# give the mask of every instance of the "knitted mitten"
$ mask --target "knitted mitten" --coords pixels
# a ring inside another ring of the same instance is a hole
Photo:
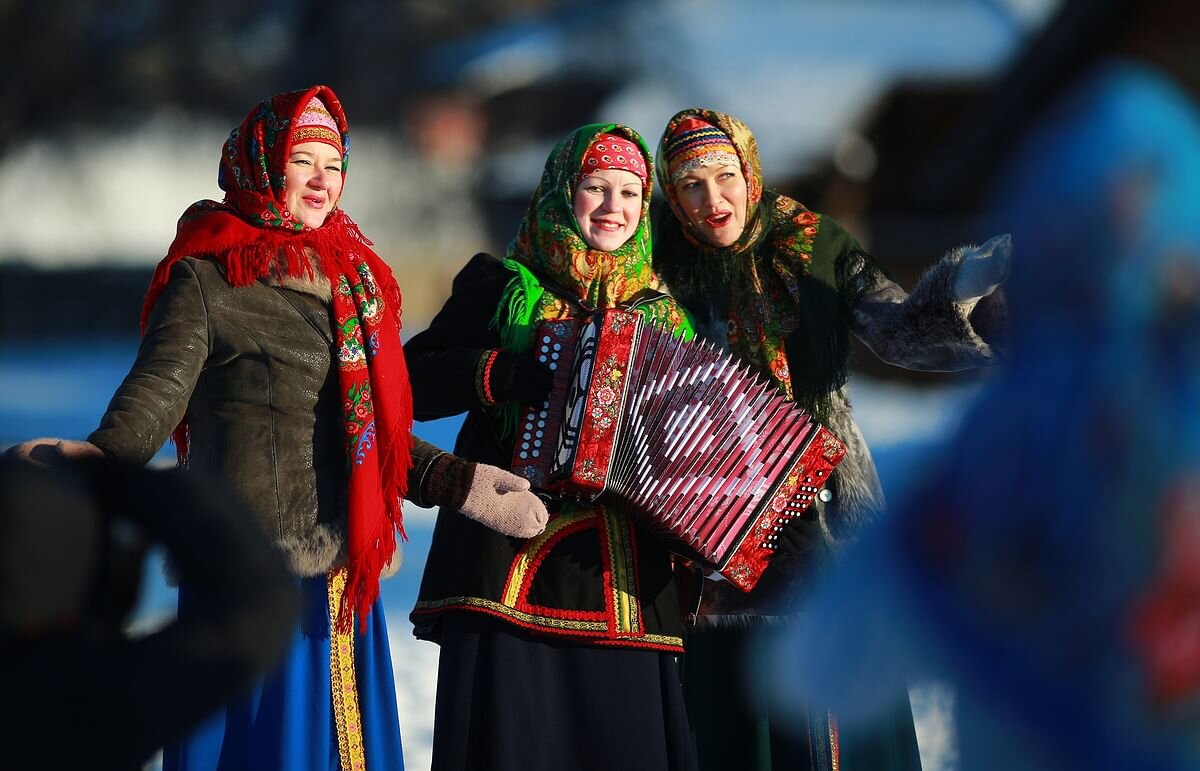
[[[497,467],[480,463],[476,465],[470,490],[461,509],[462,513],[494,530],[509,536],[528,538],[538,535],[544,530],[548,519],[548,513],[543,501],[531,492],[529,481]]]

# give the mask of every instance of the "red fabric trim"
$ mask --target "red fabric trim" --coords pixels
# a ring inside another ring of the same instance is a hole
[[[542,543],[537,550],[526,571],[518,591],[515,608],[527,612],[531,612],[527,599],[533,580],[542,563],[554,548],[558,544],[566,537],[593,528],[599,530],[599,517],[583,518],[576,522],[564,527]],[[505,585],[509,585],[518,560],[514,560],[514,564],[510,567],[509,578]],[[591,611],[579,611],[591,613]]]
[[[494,364],[500,352],[500,349],[492,349],[488,355],[484,367],[482,382],[485,406],[494,406],[497,401],[491,389],[491,377]]]

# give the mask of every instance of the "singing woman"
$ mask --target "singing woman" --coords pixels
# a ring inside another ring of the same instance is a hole
[[[852,416],[846,386],[850,334],[854,334],[883,360],[909,369],[949,371],[990,364],[997,358],[977,325],[1008,268],[1009,238],[1001,235],[976,249],[955,249],[930,269],[909,294],[896,285],[838,222],[764,186],[755,137],[738,118],[712,110],[686,109],[669,120],[660,142],[657,172],[668,205],[655,209],[655,263],[673,292],[695,316],[702,335],[730,351],[812,414],[847,445],[848,454],[831,476],[827,499],[818,503],[819,522],[796,518],[781,533],[781,549],[753,592],[744,594],[719,581],[706,581],[697,626],[688,641],[686,691],[702,768],[909,769],[920,766],[904,684],[898,684],[895,724],[869,730],[861,742],[821,709],[813,709],[799,732],[784,730],[772,719],[758,689],[740,687],[749,680],[749,627],[763,627],[765,618],[795,606],[831,538],[847,538],[883,508],[883,494],[868,447]]]
[[[417,605],[412,614],[416,636],[441,644],[433,751],[433,769],[559,770],[564,768],[691,769],[694,763],[675,658],[684,648],[671,556],[629,516],[598,505],[554,504],[546,530],[532,539],[510,538],[443,511],[439,515]],[[473,460],[507,467],[512,458],[518,409],[546,398],[551,374],[531,356],[533,326],[542,320],[582,316],[600,308],[628,308],[690,336],[691,324],[684,310],[663,292],[651,267],[648,215],[653,163],[639,134],[621,125],[599,124],[576,128],[553,148],[506,260],[478,253],[455,278],[451,295],[428,329],[406,344],[418,420],[467,413],[455,452]]]

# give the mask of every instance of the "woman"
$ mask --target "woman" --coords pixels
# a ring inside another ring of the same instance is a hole
[[[319,86],[268,98],[252,111],[224,144],[218,178],[225,200],[194,203],[181,217],[176,238],[154,275],[142,312],[144,336],[135,362],[88,442],[57,442],[60,455],[96,454],[144,464],[173,432],[181,463],[223,477],[247,503],[290,561],[301,592],[300,626],[284,663],[244,700],[235,702],[163,755],[165,769],[256,769],[403,768],[395,693],[379,587],[381,570],[398,568],[395,533],[402,533],[401,498],[448,507],[523,536],[540,532],[547,514],[523,479],[451,456],[411,436],[412,396],[400,338],[401,295],[391,272],[339,206],[349,149],[346,119],[335,93]],[[180,587],[180,617],[193,611],[187,584]],[[18,454],[32,455],[36,441],[18,448]]]
[[[691,769],[693,765],[675,660],[684,647],[670,555],[629,517],[603,506],[561,503],[542,536],[527,540],[508,538],[441,511],[413,618],[416,636],[441,643],[433,759],[434,769]],[[549,372],[531,357],[531,329],[542,320],[583,316],[598,308],[624,307],[690,335],[690,324],[681,308],[665,294],[650,267],[649,209],[651,160],[640,137],[626,126],[589,124],[572,132],[553,149],[506,260],[476,254],[455,279],[451,296],[430,327],[407,343],[418,419],[468,412],[455,451],[474,460],[503,465],[512,461],[517,412],[522,405],[541,402],[549,390]]]
[[[729,684],[749,679],[743,671],[750,626],[794,603],[827,550],[828,540],[847,537],[883,508],[883,495],[870,453],[852,417],[846,390],[849,333],[853,333],[886,362],[912,369],[953,370],[993,363],[996,355],[971,324],[971,311],[1004,280],[1010,243],[1004,235],[975,250],[954,250],[926,273],[910,295],[893,283],[838,223],[764,187],[756,143],[748,127],[732,116],[704,109],[686,109],[669,120],[658,149],[657,172],[668,206],[657,209],[655,264],[679,301],[695,315],[700,332],[747,362],[816,417],[847,445],[848,452],[817,507],[817,519],[794,519],[781,539],[785,546],[754,591],[744,595],[717,581],[706,581],[685,667],[685,688],[702,768],[771,768],[772,756],[822,769],[844,768],[920,767],[911,717],[902,686],[896,688],[901,705],[895,722],[864,743],[842,733],[830,714],[812,709],[805,729],[793,735],[773,727],[756,690],[744,700]]]

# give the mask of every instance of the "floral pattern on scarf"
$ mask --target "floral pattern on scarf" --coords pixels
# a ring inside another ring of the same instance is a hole
[[[835,254],[819,254],[815,245],[822,226],[822,216],[795,200],[764,189],[757,142],[747,126],[731,115],[694,107],[678,113],[668,122],[658,149],[657,175],[673,217],[661,225],[656,263],[670,275],[671,286],[692,296],[703,296],[718,284],[730,293],[727,339],[731,352],[758,368],[789,396],[811,409],[844,377],[845,359],[836,342],[839,308],[835,302],[819,311],[812,307],[816,293],[808,290],[814,279],[832,290],[818,294],[836,297]],[[746,224],[737,242],[727,247],[713,247],[692,226],[669,179],[663,155],[667,142],[683,119],[695,117],[717,126],[729,137],[738,154],[747,186]],[[827,375],[803,395],[793,393],[794,378],[784,341],[800,327],[827,327],[806,329],[814,345],[828,360],[817,365]]]
[[[588,124],[571,132],[553,148],[517,235],[509,246],[505,265],[516,274],[506,288],[495,321],[506,349],[521,352],[530,350],[533,327],[541,320],[551,320],[579,314],[580,305],[587,310],[626,306],[648,293],[662,291],[663,283],[651,267],[651,244],[649,210],[652,183],[648,180],[643,195],[641,215],[635,232],[624,244],[608,253],[588,246],[573,211],[573,194],[581,175],[584,155],[597,134],[612,133],[629,138],[641,151],[648,170],[653,166],[647,147],[637,131],[619,124]],[[672,298],[666,296],[636,305],[636,312],[689,338],[694,332],[689,314]],[[500,406],[502,427],[515,423],[515,409],[511,416],[503,415],[508,405]]]

